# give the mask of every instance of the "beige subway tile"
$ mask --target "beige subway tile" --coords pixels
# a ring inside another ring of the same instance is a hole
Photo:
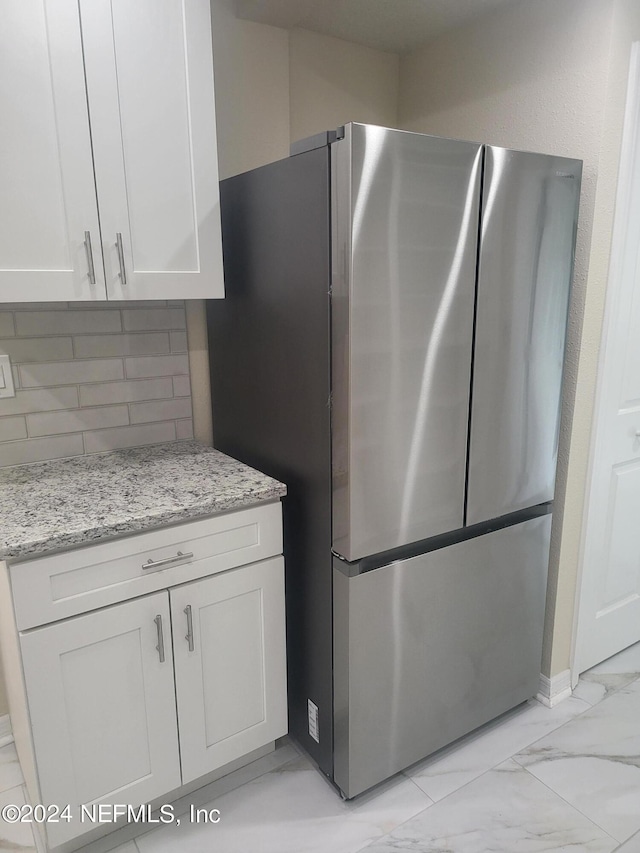
[[[165,300],[155,300],[151,301],[145,300],[109,300],[104,306],[110,309],[151,308],[167,305]],[[68,307],[75,309],[80,309],[95,308],[95,304],[88,302],[69,302]]]
[[[29,435],[33,437],[83,431],[111,427],[117,427],[129,424],[129,413],[126,405],[106,406],[65,411],[33,414],[27,415],[27,420]]]
[[[186,440],[193,439],[193,421],[190,417],[189,419],[179,420],[176,421],[176,436],[178,440]]]
[[[4,337],[7,336],[14,336],[14,323],[13,314],[7,311],[0,311],[0,336]]]
[[[173,377],[173,394],[177,397],[188,396],[191,394],[190,377],[188,376],[177,376]]]
[[[184,397],[175,399],[148,402],[132,403],[129,407],[132,424],[171,420],[182,418],[188,418],[192,416],[191,397]]]
[[[0,442],[9,441],[19,439],[27,439],[27,434],[26,425],[24,417],[0,417]]]
[[[147,445],[159,443],[171,442],[175,440],[175,422],[169,422],[130,426],[125,426],[117,428],[100,430],[84,433],[86,452],[91,453],[100,452],[122,448]]]
[[[159,376],[188,375],[189,371],[188,355],[176,355],[166,356],[151,356],[125,359],[126,375],[128,379],[145,378]]]
[[[153,331],[168,330],[172,329],[177,330],[186,328],[185,312],[183,308],[173,308],[164,307],[160,308],[147,308],[122,311],[125,331],[142,331],[146,330]]]
[[[80,401],[82,406],[90,406],[168,398],[172,398],[172,381],[170,377],[163,377],[150,379],[100,383],[93,385],[80,385]]]
[[[19,369],[22,387],[27,388],[31,387],[64,385],[122,379],[124,375],[123,364],[121,360],[112,359],[108,360],[96,360],[60,362],[45,364],[21,365]]]
[[[64,386],[52,389],[42,389],[17,391],[16,396],[12,398],[0,398],[0,416],[65,409],[76,408],[79,402],[77,389],[75,387]]]
[[[76,434],[2,443],[0,445],[0,466],[4,467],[13,465],[24,464],[52,459],[83,455],[84,449],[82,434]]]
[[[11,366],[13,381],[14,385],[14,389],[18,389],[21,388],[21,381],[18,366],[12,364],[12,368]]]
[[[170,331],[170,340],[171,352],[177,353],[182,352],[187,352],[187,336],[186,332],[178,331]]]
[[[74,357],[71,337],[61,337],[37,338],[17,338],[0,340],[0,352],[10,355],[11,361],[25,363],[66,360]]]
[[[33,311],[15,312],[16,334],[23,336],[66,334],[83,334],[117,332],[121,331],[121,320],[120,311],[111,309],[97,309],[91,310],[41,311]]]
[[[76,358],[82,358],[158,354],[167,354],[171,352],[168,332],[158,332],[156,333],[124,334],[81,336],[75,336],[73,341]]]
[[[59,310],[66,311],[69,304],[65,301],[57,301],[55,302],[48,302],[2,303],[2,310],[19,311],[40,311]],[[82,303],[83,305],[87,304],[94,308],[96,303]]]

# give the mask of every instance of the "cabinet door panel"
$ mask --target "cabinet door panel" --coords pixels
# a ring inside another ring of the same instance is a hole
[[[21,636],[24,671],[43,803],[69,803],[73,806],[93,803],[144,803],[180,785],[180,778],[168,598],[165,591],[149,596],[32,631]],[[52,846],[92,828],[76,820],[72,823],[49,824],[47,831]],[[155,617],[162,616],[165,661],[161,663],[156,646],[159,642]]]
[[[285,734],[287,730],[283,558],[268,560],[170,590],[172,618],[176,639],[174,650],[183,782],[187,783]],[[193,630],[193,652],[184,636],[187,632],[186,607],[191,607]]]
[[[87,81],[109,298],[128,299],[200,298],[223,295],[209,0],[81,0]],[[117,234],[121,234],[121,255],[117,245]],[[126,285],[122,277],[121,258],[124,264]],[[112,42],[104,38],[105,32],[113,35]]]
[[[0,29],[0,106],[3,127],[0,142],[0,296],[3,301],[41,301],[105,299],[105,293],[84,77],[79,15],[76,0],[9,0],[2,4],[3,20]],[[95,285],[90,284],[87,254],[84,243],[84,233],[89,230],[94,251]]]

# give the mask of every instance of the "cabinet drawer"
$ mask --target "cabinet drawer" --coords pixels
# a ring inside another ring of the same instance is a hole
[[[279,501],[200,520],[186,523],[11,565],[10,572],[17,626],[19,630],[23,630],[235,567],[267,558],[282,553],[281,507]]]

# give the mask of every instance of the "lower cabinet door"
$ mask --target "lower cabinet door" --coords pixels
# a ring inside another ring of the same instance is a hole
[[[72,805],[73,820],[47,824],[48,843],[53,847],[99,826],[93,820],[97,804],[143,804],[181,785],[180,773],[168,593],[164,591],[21,634],[20,640],[42,802],[46,805]]]
[[[174,653],[183,782],[187,783],[285,734],[287,729],[284,591],[284,566],[282,557],[278,557],[171,589],[170,594],[175,643]]]

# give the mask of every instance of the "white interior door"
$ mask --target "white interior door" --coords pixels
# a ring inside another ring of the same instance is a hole
[[[86,73],[108,295],[112,299],[204,298],[223,296],[223,284],[210,11],[208,0],[80,0]]]
[[[2,127],[0,138],[0,299],[7,302],[105,299],[104,273],[102,262],[77,0],[6,0],[2,4],[2,23],[0,27],[0,111]],[[84,234],[88,231],[93,250],[94,280],[90,273],[90,260]]]
[[[168,595],[164,591],[81,616],[72,618],[21,634],[21,647],[42,803],[71,804],[74,814],[74,821],[47,824],[47,835],[53,847],[93,827],[77,819],[79,804],[142,804],[180,786],[180,775]],[[163,644],[160,640],[157,616],[162,618]],[[157,646],[164,648],[164,661]]]
[[[585,535],[582,585],[578,617],[575,669],[578,674],[640,639],[640,49],[636,42],[632,56],[612,250],[603,356],[600,370],[592,476]]]
[[[187,584],[170,590],[172,620],[175,638],[174,653],[183,782],[187,783],[284,735],[287,729],[284,591],[284,559],[278,557]]]

